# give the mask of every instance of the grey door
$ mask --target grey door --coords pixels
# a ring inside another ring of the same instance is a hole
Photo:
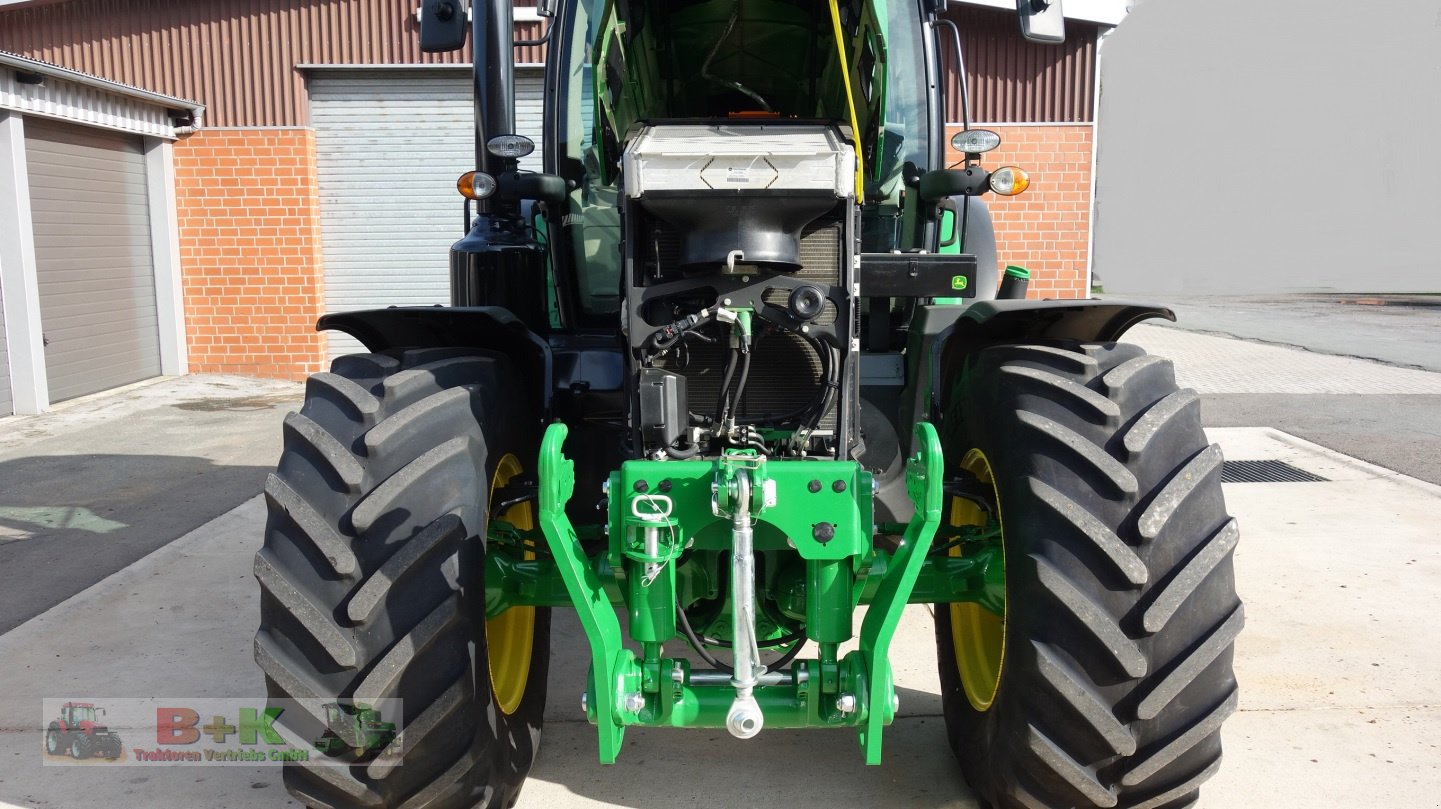
[[[389,307],[449,303],[448,250],[463,234],[463,201],[454,184],[461,173],[474,169],[472,81],[468,70],[414,68],[399,70],[317,70],[310,79],[311,115],[316,137],[327,312]],[[540,144],[543,78],[538,69],[517,69],[517,129]],[[360,345],[346,336],[330,333],[331,357],[358,350]],[[521,165],[539,171],[539,150]]]
[[[56,402],[160,375],[160,350],[145,161],[139,137],[26,117],[25,131],[41,319],[50,401]]]
[[[13,400],[5,326],[3,290],[0,290],[0,417],[6,416],[13,413]]]

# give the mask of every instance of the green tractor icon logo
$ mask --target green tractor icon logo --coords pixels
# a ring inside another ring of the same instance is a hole
[[[327,756],[337,756],[351,751],[358,756],[384,748],[396,738],[396,725],[392,722],[384,722],[381,712],[364,703],[335,703],[324,704],[327,730],[312,743],[316,749]]]

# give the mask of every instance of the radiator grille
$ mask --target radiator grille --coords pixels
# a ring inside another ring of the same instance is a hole
[[[803,408],[815,398],[823,381],[819,356],[808,340],[788,331],[765,334],[762,323],[757,326],[758,337],[745,394],[740,404],[739,419],[753,421],[764,417],[790,413]],[[657,366],[686,376],[690,411],[714,417],[729,349],[726,345],[694,342],[657,360]],[[842,228],[835,221],[812,225],[803,231],[799,251],[802,268],[789,276],[824,286],[840,285]],[[656,220],[651,249],[652,258],[663,268],[677,267],[680,248],[679,232]],[[766,303],[781,307],[787,306],[789,290],[774,288],[762,295]],[[829,326],[837,321],[837,308],[828,300],[815,323]],[[834,404],[818,425],[820,431],[835,431],[837,410]]]
[[[739,420],[744,422],[793,412],[806,406],[815,398],[822,384],[822,369],[819,357],[808,341],[792,332],[779,332],[759,337],[754,350],[749,378],[739,409]],[[730,349],[722,344],[691,343],[686,351],[674,351],[656,361],[657,366],[686,376],[690,411],[715,417],[725,365]],[[834,405],[818,425],[820,430],[833,430],[835,426],[835,409]]]

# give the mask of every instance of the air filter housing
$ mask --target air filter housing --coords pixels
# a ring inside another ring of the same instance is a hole
[[[662,125],[647,127],[630,143],[624,154],[624,183],[627,196],[680,233],[679,264],[685,268],[720,268],[733,260],[789,272],[800,267],[799,242],[802,229],[842,200],[854,197],[855,151],[834,130],[823,125],[773,124],[740,125]]]

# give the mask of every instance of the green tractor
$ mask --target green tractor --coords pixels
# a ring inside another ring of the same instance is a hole
[[[309,380],[304,408],[286,418],[282,459],[265,486],[270,518],[255,568],[263,599],[255,652],[273,700],[403,700],[404,754],[341,767],[288,763],[284,781],[299,801],[314,807],[511,807],[536,757],[546,697],[552,608],[573,608],[585,633],[590,677],[577,685],[603,763],[617,761],[627,727],[724,728],[739,741],[776,729],[825,728],[856,734],[863,762],[877,764],[898,706],[890,655],[905,605],[932,604],[946,727],[961,770],[981,800],[993,807],[1184,807],[1220,765],[1220,725],[1237,706],[1231,652],[1243,619],[1230,560],[1239,535],[1221,497],[1219,450],[1203,437],[1196,393],[1176,388],[1171,364],[1117,340],[1136,322],[1175,316],[1164,307],[1097,300],[1027,301],[1022,271],[1001,277],[985,195],[1025,191],[1025,171],[981,166],[997,136],[968,126],[956,138],[962,161],[946,167],[940,76],[957,36],[940,0],[574,0],[541,2],[549,43],[540,174],[518,168],[536,144],[515,134],[510,2],[424,1],[420,37],[426,51],[458,50],[469,32],[476,80],[476,168],[458,181],[471,229],[451,250],[452,306],[330,314],[319,325],[356,336],[370,353],[342,357]],[[1024,35],[1059,38],[1060,0],[1019,0]],[[300,738],[316,738],[325,718],[293,711],[280,721]]]
[[[325,730],[311,745],[324,755],[332,757],[353,754],[358,757],[381,750],[391,744],[396,738],[396,723],[383,721],[382,712],[365,703],[331,702],[323,705],[325,717]]]

